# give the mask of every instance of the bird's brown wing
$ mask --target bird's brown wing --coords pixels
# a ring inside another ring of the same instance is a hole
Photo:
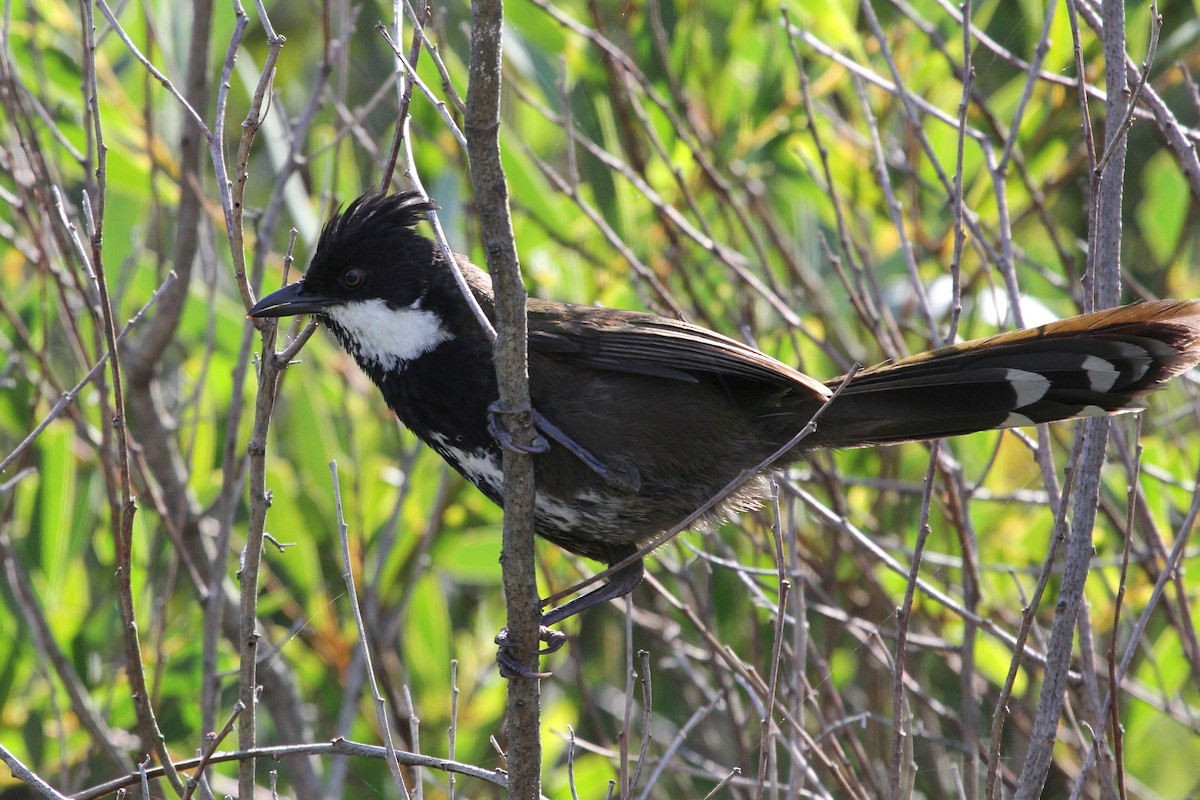
[[[709,376],[733,377],[775,385],[784,388],[804,388],[817,399],[825,399],[831,391],[823,384],[748,345],[703,328],[651,314],[531,300],[528,309],[530,351],[595,369],[644,375],[695,383]]]

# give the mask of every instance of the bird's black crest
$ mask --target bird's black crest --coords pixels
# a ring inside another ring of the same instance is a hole
[[[324,226],[306,276],[310,284],[328,289],[326,282],[331,281],[348,265],[374,263],[383,258],[385,263],[426,262],[433,258],[431,242],[413,229],[426,212],[439,208],[435,202],[414,191],[408,191],[387,195],[375,190],[369,190],[352,202],[346,209],[335,214]]]
[[[359,196],[343,211],[339,210],[324,226],[317,247],[318,252],[325,251],[347,241],[359,242],[395,232],[396,228],[412,228],[423,219],[423,215],[438,208],[437,203],[415,191],[405,191],[388,195],[372,189]]]

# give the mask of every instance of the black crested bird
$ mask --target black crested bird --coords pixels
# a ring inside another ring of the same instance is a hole
[[[1139,398],[1200,361],[1200,300],[1150,302],[1113,309],[935,350],[862,370],[825,406],[841,379],[821,383],[739,341],[689,324],[651,314],[530,299],[528,305],[530,393],[549,447],[535,456],[537,534],[571,552],[615,566],[703,505],[744,470],[755,467],[789,442],[824,405],[816,430],[779,461],[783,467],[811,449],[854,447],[935,438],[1140,408]],[[492,432],[492,406],[498,395],[491,348],[438,247],[413,228],[436,204],[411,191],[388,196],[368,192],[327,222],[305,278],[265,297],[248,312],[254,318],[312,314],[323,321],[376,385],[400,420],[494,502],[502,503],[501,445]],[[606,584],[542,615],[543,639],[555,650],[564,637],[544,627],[633,590],[644,576],[640,558],[612,574]],[[458,267],[486,315],[494,314],[493,293],[488,275],[457,255]],[[761,481],[751,481],[720,504],[716,512],[754,505]],[[502,673],[518,672],[500,639]]]

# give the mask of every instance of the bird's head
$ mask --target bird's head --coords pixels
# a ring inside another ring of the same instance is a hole
[[[326,323],[347,351],[368,371],[377,368],[386,371],[400,367],[451,338],[441,314],[426,302],[432,284],[445,274],[446,267],[436,255],[434,243],[413,229],[424,213],[437,205],[414,191],[387,195],[369,191],[330,219],[324,227],[307,272],[301,280],[264,297],[247,312],[250,317],[261,318],[313,314]]]

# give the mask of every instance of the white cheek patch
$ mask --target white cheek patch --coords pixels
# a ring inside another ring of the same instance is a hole
[[[426,353],[452,338],[452,334],[443,327],[441,318],[435,313],[421,308],[418,301],[407,307],[398,309],[391,308],[381,299],[347,302],[330,308],[324,314],[344,332],[343,343],[360,362],[372,363],[387,371],[400,367]]]

